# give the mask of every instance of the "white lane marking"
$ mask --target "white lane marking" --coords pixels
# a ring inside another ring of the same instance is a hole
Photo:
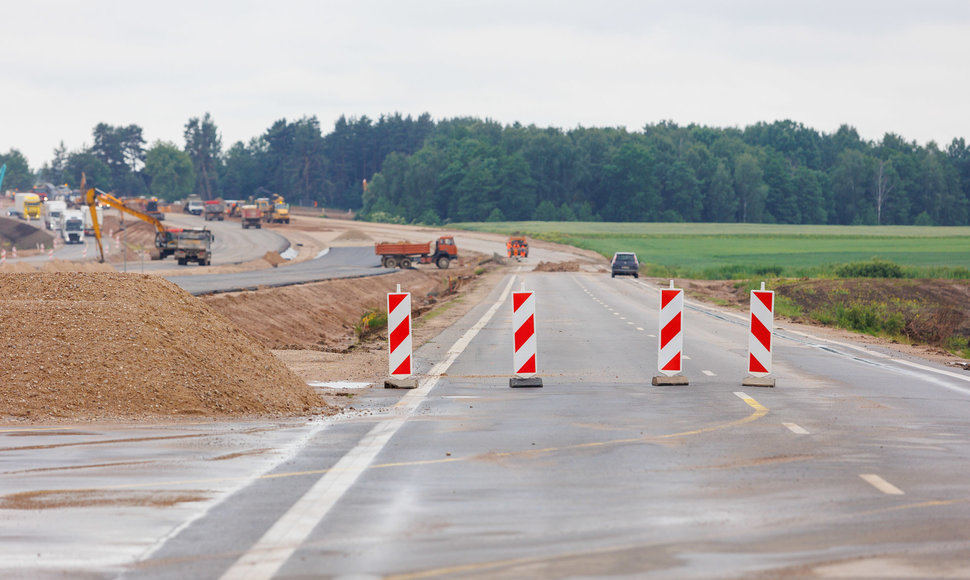
[[[656,335],[654,334],[648,334],[648,337],[655,338],[656,338]]]
[[[908,366],[954,378],[965,381],[970,382],[970,377],[965,374],[960,374],[949,371],[937,369],[908,361],[899,359],[890,359],[894,362]],[[970,392],[956,387],[954,388],[966,393],[970,393]]]
[[[706,375],[706,376],[713,377],[717,375],[713,372],[709,370],[702,370],[702,373]]]
[[[644,328],[640,327],[637,327],[636,330],[640,331],[644,331]]]
[[[786,422],[781,423],[792,432],[796,434],[805,435],[810,434],[807,430],[798,425],[794,423]]]
[[[442,396],[442,398],[447,399],[478,399],[481,397],[477,396],[469,396],[456,395],[452,396]]]
[[[682,355],[682,358],[685,360],[691,360],[689,356],[685,355]]]
[[[860,474],[859,477],[883,493],[889,495],[904,495],[904,492],[881,477],[875,474]]]
[[[448,351],[449,357],[433,367],[417,389],[409,391],[394,408],[402,410],[401,414],[374,426],[364,438],[326,473],[244,554],[221,576],[221,580],[254,579],[271,579],[370,464],[391,438],[403,425],[409,416],[424,400],[440,378],[505,302],[516,280],[513,275],[499,299]]]
[[[627,321],[628,326],[629,325],[633,325],[634,323],[631,321]]]
[[[743,400],[745,400],[752,399],[746,393],[742,392],[734,392],[734,394]]]
[[[626,318],[624,317],[620,317],[620,320],[626,320]]]

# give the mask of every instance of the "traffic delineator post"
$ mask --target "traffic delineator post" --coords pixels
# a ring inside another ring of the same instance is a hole
[[[411,389],[417,387],[417,380],[411,378],[412,368],[411,294],[406,292],[402,292],[399,283],[396,292],[387,294],[388,353],[389,369],[389,378],[384,381],[385,388],[404,388]]]
[[[663,385],[688,385],[689,381],[683,374],[683,320],[684,290],[673,287],[675,282],[671,279],[669,288],[661,289],[658,332],[658,370],[661,374],[653,377],[652,384],[656,386]]]
[[[772,363],[774,300],[774,291],[765,290],[765,283],[761,282],[761,290],[752,290],[750,297],[750,321],[748,358],[747,367],[748,376],[741,382],[743,386],[775,387],[775,379],[771,377]]]
[[[535,376],[537,369],[537,345],[535,329],[535,296],[533,291],[525,291],[524,282],[521,291],[512,292],[513,304],[513,367],[515,376],[510,379],[509,386],[514,388],[523,387],[543,387],[542,379]]]

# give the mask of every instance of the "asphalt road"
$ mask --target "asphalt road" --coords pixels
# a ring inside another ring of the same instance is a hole
[[[420,388],[410,391],[370,389],[357,396],[355,413],[324,421],[103,428],[89,424],[63,429],[0,428],[0,481],[5,495],[34,491],[38,502],[65,500],[58,509],[4,510],[0,576],[15,577],[232,578],[664,578],[969,577],[970,573],[970,374],[849,344],[832,343],[780,329],[776,335],[775,389],[742,388],[747,334],[744,318],[689,304],[685,314],[685,367],[690,386],[654,388],[658,291],[644,282],[586,273],[524,273],[504,281],[463,319],[415,353]],[[523,283],[536,294],[541,389],[511,389],[511,306],[507,292]]]

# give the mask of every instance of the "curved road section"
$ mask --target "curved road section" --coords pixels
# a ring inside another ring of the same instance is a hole
[[[254,290],[260,287],[278,287],[339,278],[349,278],[379,275],[394,271],[380,267],[378,257],[374,254],[373,247],[342,247],[332,248],[312,260],[268,269],[236,273],[172,276],[165,277],[194,295],[200,295],[224,292]]]

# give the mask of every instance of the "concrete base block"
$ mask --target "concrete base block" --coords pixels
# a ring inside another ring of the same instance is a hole
[[[654,376],[652,380],[652,385],[657,386],[685,386],[690,384],[686,376],[680,375],[676,375],[674,376]]]
[[[747,376],[742,382],[742,386],[764,387],[768,387],[772,388],[775,387],[775,379],[772,377],[759,377]]]
[[[389,378],[384,381],[384,388],[409,389],[413,389],[417,388],[417,379],[397,379]]]
[[[538,387],[543,387],[542,379],[537,377],[523,378],[515,377],[510,379],[509,384],[510,388],[520,388],[529,387],[533,388]]]

